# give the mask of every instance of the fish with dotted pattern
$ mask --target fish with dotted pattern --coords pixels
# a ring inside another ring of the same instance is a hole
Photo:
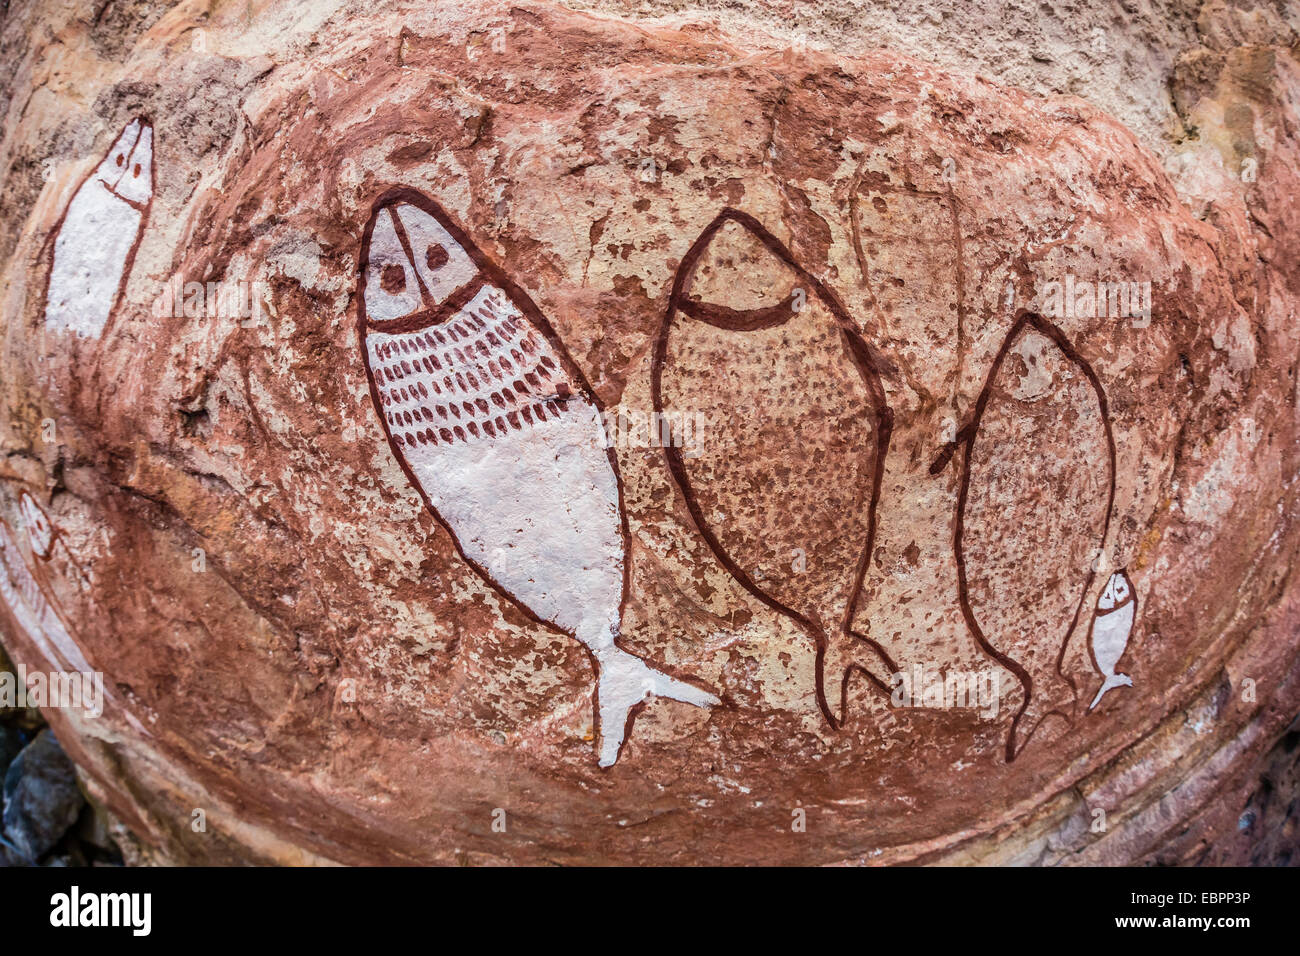
[[[713,694],[666,673],[616,645],[627,588],[627,533],[617,461],[608,444],[595,395],[536,306],[467,236],[437,204],[416,191],[402,189],[377,199],[363,240],[360,278],[361,344],[375,406],[395,456],[432,513],[451,534],[463,558],[488,583],[539,623],[577,639],[591,652],[597,671],[595,711],[600,766],[615,764],[637,705],[653,694],[703,707],[719,702]]]

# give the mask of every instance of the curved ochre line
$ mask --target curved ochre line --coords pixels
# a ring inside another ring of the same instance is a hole
[[[795,297],[793,293],[775,306],[745,310],[738,310],[725,306],[684,297],[679,304],[681,311],[694,319],[727,331],[753,331],[775,328],[788,322],[797,312],[794,306]]]
[[[41,563],[37,565],[29,565],[22,554],[19,543],[25,536],[13,528],[4,517],[0,517],[0,532],[13,545],[20,563],[19,570],[27,576],[35,587],[37,595],[51,615],[56,618],[71,638],[73,632],[66,614],[50,596],[54,591],[45,568],[47,563],[46,559],[39,559]],[[47,643],[43,646],[32,639],[28,630],[17,617],[17,609],[10,607],[6,601],[0,601],[0,607],[5,608],[18,625],[16,629],[28,642],[36,645],[38,651],[54,665],[69,671],[78,669],[56,642],[41,634]],[[27,606],[28,610],[39,616],[43,610],[22,597],[21,583],[16,580],[0,549],[0,574],[6,575],[11,585],[19,584],[18,596]],[[82,654],[82,658],[89,658],[84,649],[74,639],[73,643]]]
[[[156,147],[158,142],[154,137],[155,128],[149,116],[141,114],[134,119],[141,124],[141,136],[146,126],[150,131],[150,145],[151,153],[149,165],[149,197],[145,203],[134,202],[118,196],[141,213],[135,241],[129,250],[123,265],[122,275],[113,305],[110,309],[104,325],[97,337],[98,342],[104,340],[112,329],[117,317],[117,310],[124,296],[131,272],[146,229],[156,190],[157,151]],[[112,145],[104,155],[104,159],[111,155]],[[90,177],[88,176],[78,187],[77,193]]]
[[[1109,476],[1107,500],[1100,537],[1103,546],[1108,534],[1116,491],[1116,452],[1107,399],[1099,377],[1091,365],[1076,349],[1061,329],[1038,314],[1022,310],[1003,342],[993,362],[971,418],[930,467],[931,474],[938,474],[947,465],[958,447],[962,448],[963,456],[953,543],[958,576],[958,599],[966,625],[984,652],[1016,676],[1024,689],[1024,699],[1013,720],[1006,744],[1006,761],[1012,762],[1036,730],[1052,714],[1064,715],[1057,709],[1044,714],[1037,724],[1025,732],[1019,749],[1016,744],[1021,731],[1020,725],[1032,699],[1033,679],[1024,667],[991,644],[979,624],[971,606],[964,550],[964,525],[975,441],[999,371],[1012,346],[1027,328],[1032,328],[1052,341],[1073,365],[1081,370],[1093,389],[1098,401],[1106,441]],[[1071,622],[1056,659],[1056,671],[1077,694],[1077,686],[1063,672],[1064,657],[1071,637],[1076,629],[1083,605],[1091,591],[1096,572],[1090,567]]]
[[[855,613],[874,544],[885,460],[893,427],[893,416],[881,380],[881,370],[889,367],[861,337],[843,305],[826,286],[796,261],[788,249],[753,216],[729,207],[722,210],[701,233],[684,256],[676,271],[665,318],[653,351],[651,388],[653,409],[661,415],[664,410],[662,380],[671,328],[679,311],[691,315],[700,303],[686,298],[696,264],[715,235],[727,222],[735,222],[754,236],[805,283],[833,315],[849,355],[870,394],[876,421],[876,442],[866,539],[852,581],[852,590],[842,619],[838,623],[838,633],[844,640],[861,642],[875,652],[893,673],[897,669],[880,643],[851,631],[850,625]],[[834,730],[844,726],[849,676],[856,670],[865,673],[876,687],[888,696],[888,684],[857,663],[847,668],[840,688],[841,718],[831,712],[826,692],[824,668],[829,639],[824,625],[766,593],[731,557],[707,523],[687,473],[681,449],[666,444],[664,449],[668,467],[698,531],[717,560],[744,589],[766,606],[793,620],[813,638],[816,649],[816,700],[825,720]],[[748,330],[772,326],[752,325]],[[710,312],[711,318],[726,313]]]
[[[37,509],[50,531],[50,543],[43,555],[32,547],[32,554],[44,565],[54,560],[56,548],[62,546],[67,563],[76,573],[84,588],[90,587],[90,580],[81,563],[71,549],[62,530],[51,518],[45,508],[26,487],[21,486],[18,496],[20,515],[23,508],[22,502],[24,497],[31,501],[33,507]],[[31,536],[29,531],[27,535],[30,547]],[[26,521],[24,517],[24,529],[26,532]]]
[[[39,563],[30,565],[22,555],[19,541],[26,535],[21,535],[0,516],[0,528],[17,551],[19,568],[35,585],[39,599],[44,603],[44,610],[23,599],[20,589],[19,596],[27,605],[28,610],[39,618],[46,611],[55,618],[84,661],[95,671],[104,671],[90,658],[101,656],[91,654],[74,635],[75,629],[66,613],[55,599],[57,592],[52,583],[49,559],[42,558],[33,551]],[[52,664],[68,671],[80,669],[55,638],[50,638],[39,620],[35,623],[45,644],[39,643],[17,617],[17,610],[0,601],[0,607],[5,608],[18,626],[17,631]],[[12,585],[17,583],[6,562],[0,555],[0,574],[5,574]],[[106,688],[105,699],[120,704],[119,700],[112,690]]]
[[[489,282],[481,270],[475,277],[456,289],[441,303],[432,303],[432,299],[426,299],[427,305],[413,313],[393,319],[383,320],[363,318],[368,331],[395,334],[406,333],[443,324],[456,316],[479,292]],[[423,295],[427,295],[422,279],[420,285]]]
[[[399,203],[407,203],[432,216],[451,236],[477,266],[482,283],[490,283],[501,289],[553,348],[570,379],[600,413],[604,407],[552,327],[528,295],[504,273],[432,199],[409,187],[394,187],[374,199],[363,235],[358,268],[357,320],[358,340],[373,406],[377,413],[383,407],[366,343],[367,332],[412,331],[402,326],[419,316],[423,322],[430,321],[431,310],[423,309],[413,316],[373,323],[367,320],[364,307],[372,233],[380,212]],[[456,534],[430,501],[396,443],[384,415],[377,414],[386,440],[398,464],[432,516],[449,536],[459,556],[480,578],[534,622],[555,633],[571,637],[575,635],[542,618],[500,583],[482,566],[467,554]],[[613,448],[606,448],[617,486],[623,554],[623,582],[620,613],[629,593],[629,531],[624,504],[622,480]]]

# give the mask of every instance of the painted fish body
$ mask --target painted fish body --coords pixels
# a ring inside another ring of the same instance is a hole
[[[142,234],[144,221],[153,192],[152,126],[142,119],[135,119],[123,131],[108,154],[75,193],[56,231],[44,315],[46,329],[73,332],[82,337],[99,338],[124,290],[127,276]]]
[[[1018,318],[1005,338],[972,414],[951,449],[961,448],[961,480],[954,540],[962,615],[981,649],[1017,677],[1025,694],[1006,741],[1007,761],[1013,760],[1050,714],[1072,722],[1078,692],[1063,663],[1095,576],[1091,563],[1108,537],[1115,492],[1115,448],[1105,393],[1098,376],[1061,329],[1037,314],[1025,313]],[[1017,501],[1021,510],[1009,525],[1005,505]],[[946,457],[931,468],[942,469]]]
[[[877,643],[850,630],[872,540],[892,418],[877,371],[878,363],[834,294],[796,262],[788,249],[752,216],[729,208],[712,220],[682,259],[656,350],[651,384],[656,412],[700,412],[709,418],[709,441],[686,458],[679,447],[666,446],[669,467],[701,536],[735,581],[769,607],[797,623],[811,637],[817,653],[815,697],[825,719],[835,729],[845,722],[850,678],[858,673],[888,695],[888,675],[898,670]]]
[[[1119,570],[1111,576],[1098,600],[1092,625],[1091,652],[1094,664],[1103,677],[1103,683],[1089,707],[1090,711],[1096,708],[1105,693],[1114,688],[1134,685],[1130,676],[1116,672],[1116,667],[1126,648],[1135,621],[1137,604],[1135,592],[1125,570]]]
[[[374,403],[396,457],[432,512],[451,533],[463,558],[489,583],[540,622],[576,638],[590,650],[598,670],[596,718],[601,766],[615,763],[635,706],[652,693],[704,707],[718,702],[715,696],[659,671],[616,645],[627,584],[626,530],[616,458],[607,446],[595,396],[534,304],[468,238],[433,201],[405,189],[377,201],[363,244],[361,340]]]

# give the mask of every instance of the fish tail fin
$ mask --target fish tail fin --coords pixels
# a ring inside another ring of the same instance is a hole
[[[897,667],[877,642],[846,629],[840,632],[828,635],[817,632],[814,636],[817,648],[817,700],[823,715],[832,728],[838,731],[848,720],[848,697],[850,685],[855,675],[861,675],[886,696],[892,694],[889,679],[897,671]]]
[[[1040,729],[1047,727],[1049,718],[1058,718],[1055,729],[1044,738],[1049,741],[1058,737],[1063,730],[1074,722],[1076,707],[1076,693],[1074,683],[1064,675],[1053,672],[1039,674],[1028,697],[1013,720],[1007,743],[1007,758],[1009,762],[1015,759]]]
[[[1106,692],[1112,689],[1125,686],[1132,686],[1132,680],[1128,675],[1120,674],[1114,674],[1106,677],[1092,702],[1089,707],[1089,712],[1097,707],[1103,696]]]
[[[719,704],[719,697],[694,685],[653,668],[643,660],[610,644],[597,654],[599,672],[596,699],[596,711],[599,746],[599,766],[610,767],[616,762],[634,715],[633,709],[651,696],[663,697],[703,707]]]

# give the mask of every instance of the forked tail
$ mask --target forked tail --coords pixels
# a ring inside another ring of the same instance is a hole
[[[1131,687],[1133,684],[1132,680],[1129,676],[1122,674],[1107,676],[1089,707],[1089,711],[1093,710],[1098,704],[1106,692],[1117,687],[1127,686]]]
[[[862,676],[874,690],[886,697],[891,695],[893,676],[899,668],[880,644],[847,628],[834,635],[822,634],[813,623],[809,627],[817,646],[816,699],[823,716],[832,729],[839,730],[849,721],[848,702],[851,682],[855,676]]]
[[[596,704],[597,727],[599,744],[599,766],[611,767],[617,760],[632,719],[631,709],[651,696],[663,697],[705,707],[719,703],[719,698],[706,691],[654,669],[641,659],[610,644],[596,653],[599,671]]]

